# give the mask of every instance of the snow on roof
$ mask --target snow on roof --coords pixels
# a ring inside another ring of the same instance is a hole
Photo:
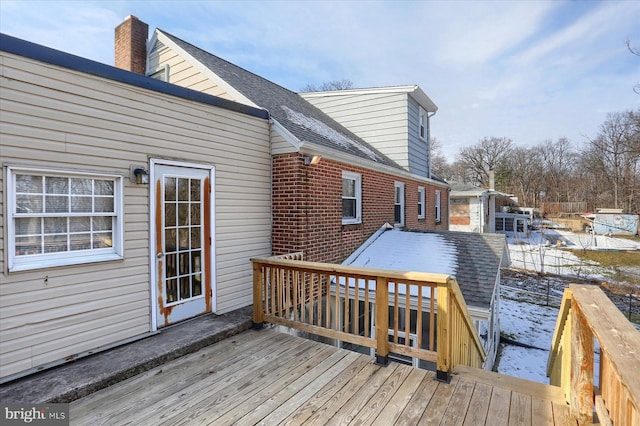
[[[350,265],[383,269],[447,274],[455,278],[468,305],[483,309],[490,309],[500,269],[508,260],[508,256],[505,236],[498,234],[483,234],[467,232],[441,231],[404,231],[397,229],[390,229],[374,235],[371,240],[366,242],[357,256],[351,257],[344,262]],[[403,286],[399,286],[399,293],[404,294]]]
[[[369,267],[384,269],[433,273],[440,273],[454,276],[457,269],[458,263],[456,246],[438,234],[413,232],[405,232],[395,229],[383,233],[371,244],[350,264],[354,266]]]
[[[345,148],[357,149],[368,157],[373,158],[378,161],[382,159],[377,153],[325,124],[321,121],[293,110],[285,105],[280,106],[287,113],[287,117],[291,122],[307,129]]]

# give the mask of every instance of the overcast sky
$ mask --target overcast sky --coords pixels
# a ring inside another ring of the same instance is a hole
[[[640,96],[632,90],[640,81],[640,57],[632,55],[625,46],[627,38],[640,50],[640,1],[406,1],[274,2],[226,1],[101,1],[45,2],[0,0],[0,32],[112,65],[114,28],[130,13],[149,24],[150,30],[159,28],[296,92],[308,84],[348,78],[358,87],[418,84],[440,108],[432,120],[432,135],[440,140],[450,161],[461,147],[473,145],[486,136],[510,137],[519,146],[537,145],[545,140],[567,137],[578,146],[594,135],[609,112],[640,108]]]

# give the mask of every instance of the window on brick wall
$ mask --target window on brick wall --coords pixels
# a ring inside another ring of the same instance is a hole
[[[423,187],[418,187],[418,219],[424,219],[425,217],[425,188]]]
[[[435,219],[436,223],[441,221],[441,191],[436,189],[435,194]]]
[[[344,171],[343,170],[342,177],[342,224],[350,224],[361,223],[362,198],[361,193],[361,186],[362,178],[360,174]]]
[[[394,220],[396,225],[404,226],[404,216],[405,204],[404,197],[405,184],[402,182],[395,182],[395,192],[394,215]]]
[[[122,180],[120,176],[60,172],[15,168],[9,167],[7,176],[8,210],[9,215],[8,226],[9,270],[14,271],[122,259]]]

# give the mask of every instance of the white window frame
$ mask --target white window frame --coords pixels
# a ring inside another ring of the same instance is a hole
[[[425,187],[419,186],[418,189],[418,219],[424,219],[426,216],[426,196]]]
[[[405,226],[405,183],[397,181],[394,184],[394,224],[398,226]],[[395,223],[395,205],[399,204],[400,208],[400,221]],[[400,192],[400,199],[398,203],[396,201],[396,195],[399,188]]]
[[[354,180],[355,196],[353,197],[346,197],[342,193],[341,201],[345,199],[355,199],[356,207],[356,213],[355,217],[342,217],[342,225],[353,224],[358,224],[362,223],[362,178],[361,174],[356,173],[347,171],[342,171],[342,179]]]
[[[147,77],[149,77],[163,81],[168,82],[169,82],[169,66],[170,65],[166,64],[162,66],[149,71],[146,74]]]
[[[436,190],[435,193],[435,221],[437,222],[441,222],[441,190]]]
[[[418,135],[422,141],[427,141],[428,133],[428,118],[426,110],[419,106]]]
[[[89,173],[75,171],[9,166],[7,170],[7,225],[8,271],[12,272],[98,262],[119,260],[123,259],[123,179],[122,175]],[[17,213],[16,180],[16,174],[25,174],[58,177],[114,180],[114,210],[113,214],[114,222],[112,228],[112,246],[107,248],[26,255],[16,255],[16,219],[24,217],[62,217],[85,216],[89,214],[71,213]]]

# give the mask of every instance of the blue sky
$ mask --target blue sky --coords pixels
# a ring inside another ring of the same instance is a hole
[[[113,30],[130,13],[149,24],[151,30],[159,28],[297,92],[307,84],[347,78],[358,87],[418,84],[440,108],[432,120],[432,135],[440,141],[448,158],[452,160],[459,149],[476,143],[485,136],[509,137],[519,146],[529,146],[566,136],[578,146],[594,135],[609,112],[640,108],[640,96],[633,91],[634,84],[640,83],[640,57],[630,54],[625,45],[627,39],[640,49],[640,1],[379,1],[348,1],[332,2],[310,1],[154,1],[101,1],[45,2],[0,0],[0,31],[24,39],[108,64],[113,64]]]

